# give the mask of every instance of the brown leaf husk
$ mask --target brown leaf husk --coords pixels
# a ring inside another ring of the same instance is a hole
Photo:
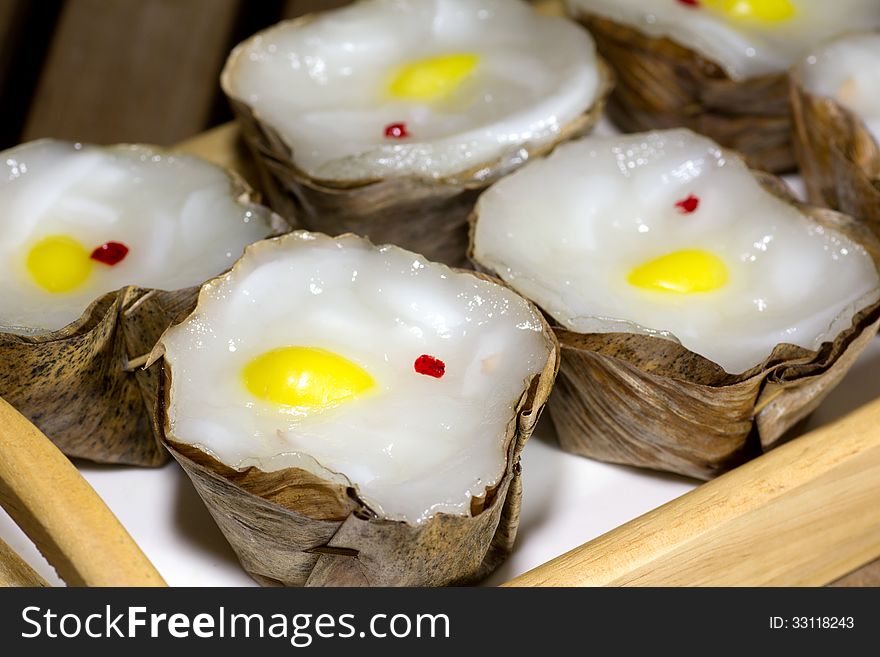
[[[152,430],[150,412],[156,388],[156,372],[128,366],[130,361],[150,351],[161,334],[174,318],[194,305],[198,288],[168,292],[127,287],[105,295],[91,305],[79,320],[57,331],[28,335],[0,333],[0,395],[42,430],[66,455],[104,463],[157,466],[168,459]]]
[[[731,79],[719,65],[668,38],[651,37],[635,28],[595,15],[579,13],[573,17],[583,24],[594,36],[599,51],[615,72],[616,86],[608,101],[608,114],[617,126],[626,132],[686,127],[705,135],[724,146],[740,152],[752,168],[781,173],[795,168],[787,77],[784,73],[737,80]]]
[[[79,319],[58,330],[21,334],[0,332],[0,395],[46,434],[65,455],[97,462],[157,467],[169,459],[160,442],[153,414],[158,384],[158,371],[143,369],[143,357],[152,350],[160,336],[174,320],[194,307],[199,287],[168,291],[129,286],[104,295],[91,304]],[[250,203],[250,190],[238,177],[230,173],[231,194],[245,204]],[[272,217],[277,231],[284,227],[279,218]]]
[[[880,147],[861,119],[832,98],[814,95],[804,88],[798,68],[794,68],[790,75],[794,128],[795,152],[810,201],[846,213],[866,223],[876,235],[880,236]]]
[[[405,177],[357,181],[317,180],[294,165],[294,154],[276,130],[266,122],[243,100],[232,95],[229,75],[224,73],[221,84],[255,160],[261,184],[270,206],[289,221],[293,227],[323,232],[332,236],[349,233],[365,236],[378,244],[391,243],[421,254],[431,260],[454,266],[467,266],[467,219],[480,192],[519,165],[503,160],[485,163],[455,177],[440,179]],[[599,120],[612,85],[611,69],[599,58],[600,86],[594,106],[563,127],[554,142],[539,146],[522,145],[528,156],[517,155],[519,162],[550,153],[559,144],[588,134]],[[240,45],[230,56],[230,62],[244,50]],[[312,17],[306,16],[292,22],[309,21]]]
[[[355,489],[330,482],[298,468],[266,473],[253,466],[243,471],[234,470],[198,448],[181,443],[166,431],[172,370],[166,361],[161,369],[157,416],[165,445],[187,474],[246,571],[262,585],[307,586],[436,586],[473,584],[487,576],[510,555],[518,525],[521,495],[520,455],[547,402],[559,366],[558,343],[545,321],[545,334],[552,347],[544,367],[525,387],[506,432],[507,458],[504,476],[484,497],[472,500],[470,517],[439,513],[419,525],[380,518],[359,498]]]
[[[715,363],[670,340],[634,333],[580,333],[553,326],[561,347],[560,371],[549,407],[562,449],[595,459],[677,473],[701,479],[709,479],[785,442],[787,431],[810,414],[843,377],[880,327],[880,300],[854,315],[852,325],[814,351],[788,344],[779,344],[764,362],[739,375],[731,375]],[[785,183],[768,173],[752,172],[767,190],[788,202],[823,226],[834,228],[865,247],[880,272],[880,240],[852,217],[831,210],[798,203]]]

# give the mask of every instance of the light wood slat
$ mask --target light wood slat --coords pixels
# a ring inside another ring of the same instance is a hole
[[[24,140],[47,136],[102,143],[121,141],[170,144],[202,130],[208,125],[218,94],[218,75],[229,49],[240,0],[144,0],[136,1],[68,0],[60,17],[56,34],[33,100],[31,112],[24,130]]]
[[[164,581],[105,504],[65,456],[34,426],[5,401],[0,400],[0,504],[54,567],[63,580],[72,586],[164,586]]]
[[[676,585],[824,585],[880,556],[880,400],[876,400],[838,421],[816,430],[746,464],[713,481],[511,581],[509,586]]]
[[[37,573],[9,546],[0,538],[0,587],[46,587],[50,585]]]
[[[199,156],[214,163],[239,173],[254,189],[258,189],[259,176],[254,169],[253,162],[242,139],[238,126],[233,122],[229,122],[198,135],[179,144],[173,149]]]

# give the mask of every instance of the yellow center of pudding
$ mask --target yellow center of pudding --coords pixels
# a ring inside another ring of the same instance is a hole
[[[792,18],[796,13],[795,7],[790,0],[704,0],[708,6],[722,12],[732,18],[758,21],[771,23],[784,21]]]
[[[680,294],[691,294],[716,290],[727,284],[728,272],[725,263],[714,254],[698,249],[688,249],[673,252],[644,263],[631,271],[627,280],[633,286],[652,291],[670,292]]]
[[[263,353],[251,360],[241,372],[247,390],[256,397],[285,406],[296,407],[309,411],[320,411],[345,401],[349,401],[375,387],[375,381],[364,369],[347,359],[327,350],[308,347],[283,347]]]
[[[68,292],[80,286],[89,277],[93,265],[89,251],[73,238],[61,235],[52,235],[44,238],[35,244],[29,251],[26,262],[27,269],[35,282],[49,293],[61,293]]]
[[[393,77],[389,90],[391,96],[404,100],[421,101],[437,100],[452,93],[475,70],[480,58],[473,53],[454,53],[424,59],[408,63],[400,68]]]

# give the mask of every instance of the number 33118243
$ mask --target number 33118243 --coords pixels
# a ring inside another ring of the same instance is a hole
[[[848,616],[835,617],[831,616],[817,616],[813,617],[807,616],[796,616],[788,618],[777,616],[771,616],[769,623],[771,629],[854,629],[854,617]]]

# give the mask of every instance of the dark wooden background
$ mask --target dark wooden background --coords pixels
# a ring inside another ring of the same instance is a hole
[[[231,117],[217,79],[230,48],[257,30],[286,18],[345,4],[347,0],[0,0],[0,149],[44,136],[96,143],[133,142],[173,144]]]

